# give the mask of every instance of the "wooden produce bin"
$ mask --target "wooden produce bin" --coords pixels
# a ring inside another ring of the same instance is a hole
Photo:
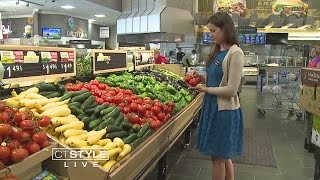
[[[42,167],[41,163],[52,156],[52,148],[58,147],[56,142],[51,142],[51,145],[45,148],[38,152],[27,157],[27,158],[20,162],[9,166],[9,168],[12,174],[16,175],[18,179],[31,179],[36,176],[42,172]],[[4,169],[0,171],[0,178],[5,177],[8,172],[8,169]]]
[[[167,70],[172,72],[182,77],[186,76],[185,75],[185,68],[180,64],[155,64],[154,68],[155,66],[155,68],[159,68]]]

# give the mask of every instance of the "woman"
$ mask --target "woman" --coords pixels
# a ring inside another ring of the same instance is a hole
[[[154,52],[154,56],[155,60],[154,63],[157,64],[166,64],[167,62],[165,57],[160,55],[160,51],[157,49],[155,49]]]
[[[234,180],[234,171],[231,159],[242,154],[243,138],[243,123],[242,114],[240,107],[239,99],[237,92],[240,84],[244,61],[244,56],[243,52],[238,46],[236,32],[234,24],[230,16],[224,12],[217,12],[208,19],[208,28],[214,40],[214,45],[207,62],[207,87],[199,86],[190,89],[196,89],[206,93],[200,119],[197,142],[197,148],[201,153],[212,157],[213,171],[213,180]]]
[[[308,65],[308,68],[320,68],[320,46],[317,46],[311,49],[311,58],[312,58]]]
[[[192,64],[195,65],[197,60],[197,57],[196,50],[193,49],[191,52],[192,54],[191,53]]]

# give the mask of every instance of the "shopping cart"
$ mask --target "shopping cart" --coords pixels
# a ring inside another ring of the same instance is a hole
[[[271,74],[267,73],[263,75],[258,75],[258,82],[257,86],[260,93],[265,94],[272,95],[274,100],[270,105],[264,105],[258,104],[256,105],[259,116],[264,116],[267,110],[278,111],[283,112],[287,112],[291,115],[297,114],[296,115],[298,119],[302,119],[302,110],[299,106],[299,101],[298,97],[300,85],[300,71],[294,73],[284,72],[273,73]]]

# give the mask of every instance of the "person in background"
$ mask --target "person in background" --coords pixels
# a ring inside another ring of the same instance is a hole
[[[185,55],[185,53],[181,51],[183,50],[180,48],[178,48],[177,58],[177,62],[180,64],[182,61],[182,59]]]
[[[311,58],[312,58],[307,67],[310,68],[320,68],[320,46],[317,46],[311,49]]]
[[[196,50],[193,49],[191,52],[192,53],[191,56],[192,60],[192,64],[195,65],[197,60],[197,56],[196,52],[197,54]]]
[[[214,40],[213,48],[208,58],[206,66],[207,74],[206,87],[201,85],[194,87],[190,87],[190,89],[196,89],[206,93],[201,111],[196,148],[203,154],[211,156],[213,171],[213,180],[234,180],[234,171],[233,164],[231,159],[241,155],[243,151],[243,118],[239,100],[237,93],[241,80],[241,76],[243,71],[244,61],[244,54],[241,48],[238,47],[238,43],[235,26],[232,19],[228,13],[224,12],[217,12],[209,17],[208,22],[208,28]]]
[[[153,63],[158,64],[166,64],[167,62],[165,57],[161,55],[160,56],[160,51],[157,49],[154,50],[154,54],[155,62]]]

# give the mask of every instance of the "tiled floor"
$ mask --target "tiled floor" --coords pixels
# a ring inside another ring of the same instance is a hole
[[[256,92],[255,87],[245,87],[241,96],[241,101],[244,118],[245,128],[268,128],[270,138],[272,142],[273,149],[277,163],[277,168],[262,167],[236,164],[235,167],[235,179],[238,180],[312,180],[314,172],[314,161],[313,154],[307,152],[303,147],[304,138],[302,121],[297,121],[295,116],[291,117],[288,117],[288,113],[282,113],[268,110],[264,118],[258,117],[255,104],[267,104],[272,102],[272,95],[260,95]],[[172,180],[212,180],[211,167],[211,162],[207,160],[203,160],[190,158],[184,155],[188,149],[181,149],[179,142],[169,151],[167,158],[168,172],[167,179]],[[155,180],[157,179],[156,170],[147,176],[146,179]],[[193,140],[195,137],[195,129],[193,129]],[[189,148],[194,146],[195,141],[193,141]]]

